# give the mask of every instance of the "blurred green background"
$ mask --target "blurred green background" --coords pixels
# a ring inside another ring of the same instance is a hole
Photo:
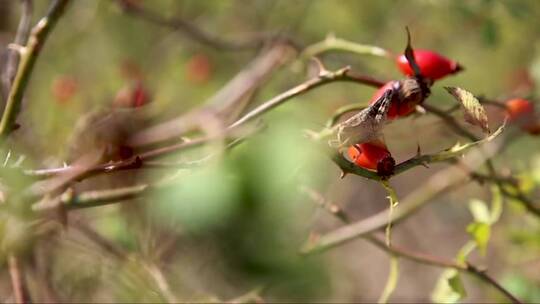
[[[259,287],[266,301],[374,302],[384,287],[388,269],[388,255],[360,239],[323,254],[306,258],[297,252],[312,232],[326,232],[343,225],[318,207],[298,189],[307,184],[341,206],[356,221],[387,208],[386,192],[376,183],[353,175],[340,180],[338,168],[304,139],[302,129],[320,129],[336,109],[349,103],[367,102],[375,89],[350,83],[333,83],[296,98],[263,117],[268,128],[200,170],[148,170],[138,176],[143,181],[174,174],[171,185],[133,202],[71,212],[70,220],[89,226],[127,254],[121,258],[104,250],[78,229],[58,229],[35,236],[25,221],[14,226],[8,214],[2,221],[2,261],[11,239],[24,240],[29,262],[29,284],[36,299],[54,297],[59,301],[143,302],[168,300],[155,276],[164,275],[174,300],[182,301],[230,300]],[[518,96],[535,98],[540,88],[540,1],[531,0],[494,1],[486,0],[345,1],[317,0],[313,1],[265,0],[207,1],[144,0],[134,2],[166,17],[178,16],[224,39],[240,39],[254,32],[273,31],[287,33],[306,46],[323,40],[329,33],[354,42],[376,45],[399,54],[406,44],[405,26],[410,27],[414,47],[434,50],[460,62],[466,71],[436,83],[428,103],[447,109],[456,103],[441,87],[448,85],[463,87],[476,94],[500,100]],[[58,166],[66,156],[72,128],[83,114],[108,104],[126,83],[126,66],[137,67],[154,98],[152,108],[159,122],[182,114],[204,103],[255,57],[258,50],[226,51],[206,46],[178,32],[125,14],[114,1],[74,0],[47,42],[34,70],[19,120],[25,123],[14,141],[14,153],[26,156],[25,167]],[[502,284],[525,301],[540,302],[540,222],[515,202],[506,201],[502,219],[494,226],[486,257],[472,255],[472,260],[487,267]],[[490,187],[471,183],[457,191],[446,194],[393,229],[395,244],[451,259],[469,238],[465,228],[472,219],[466,204],[473,198],[490,201]],[[398,162],[414,156],[418,144],[424,153],[442,150],[460,140],[438,118],[429,115],[411,117],[392,123],[385,132],[386,142]],[[530,181],[529,192],[537,200],[540,181],[539,137],[522,136],[494,160],[497,168]],[[390,300],[402,302],[428,302],[441,269],[401,260],[398,287]],[[337,52],[320,56],[330,69],[351,65],[354,71],[388,80],[402,77],[392,61],[384,58]],[[305,71],[293,63],[274,73],[268,83],[257,92],[255,103],[260,103],[307,79]],[[449,164],[437,164],[427,169],[420,166],[391,180],[401,198],[422,185],[431,175]],[[0,45],[3,49],[12,41],[20,13],[19,1],[0,0]],[[492,287],[465,276],[466,302],[504,300]],[[6,263],[1,264],[0,294],[11,294]],[[34,1],[34,21],[44,14],[49,1]],[[487,109],[495,127],[502,116],[494,108]]]

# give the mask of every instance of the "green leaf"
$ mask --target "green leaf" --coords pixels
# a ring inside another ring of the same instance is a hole
[[[455,303],[462,299],[467,295],[459,273],[456,269],[448,268],[443,272],[439,278],[433,291],[431,296],[431,300],[436,303]]]
[[[444,87],[454,98],[460,102],[464,111],[464,117],[466,121],[476,126],[479,126],[485,133],[489,133],[488,121],[487,116],[485,110],[476,97],[471,93],[461,88],[455,87]]]
[[[476,223],[477,222],[481,223],[490,224],[491,222],[491,215],[486,203],[478,199],[472,199],[469,203],[469,209]]]
[[[467,226],[467,231],[472,237],[478,246],[481,254],[484,255],[486,254],[487,245],[489,241],[491,228],[489,224],[485,223],[478,222],[474,222]]]

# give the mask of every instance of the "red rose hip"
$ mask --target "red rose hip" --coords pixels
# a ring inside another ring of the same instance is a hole
[[[358,144],[349,147],[348,152],[349,157],[357,166],[372,170],[376,170],[378,166],[378,163],[382,161],[387,158],[391,158],[391,154],[386,147],[382,142],[371,142],[367,143]]]
[[[447,58],[435,52],[428,50],[416,49],[418,50],[414,50],[414,57],[420,69],[422,76],[433,80],[437,80],[449,75],[457,73],[463,69],[457,62]],[[410,66],[408,61],[404,54],[397,57],[396,61],[399,68],[404,75],[413,76],[414,72]]]

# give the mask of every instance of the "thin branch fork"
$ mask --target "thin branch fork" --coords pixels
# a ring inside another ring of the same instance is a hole
[[[459,271],[468,273],[478,278],[488,284],[492,286],[498,290],[514,303],[523,303],[501,285],[494,279],[488,275],[486,270],[483,270],[470,263],[459,263],[455,261],[423,253],[417,252],[392,244],[392,246],[388,246],[385,241],[373,234],[368,234],[363,236],[364,239],[378,248],[389,254],[422,264],[445,268],[453,268]],[[334,203],[324,198],[320,193],[313,189],[304,187],[300,190],[306,192],[312,201],[316,202],[320,207],[346,224],[349,224],[349,215],[340,208]]]
[[[512,303],[518,304],[523,303],[488,274],[486,270],[481,269],[474,265],[468,262],[461,264],[454,261],[445,259],[422,253],[413,252],[413,251],[392,245],[391,247],[386,246],[382,240],[373,236],[367,236],[366,238],[370,243],[387,252],[403,258],[423,264],[446,268],[453,268],[461,272],[465,272],[473,276],[492,286],[507,297]]]

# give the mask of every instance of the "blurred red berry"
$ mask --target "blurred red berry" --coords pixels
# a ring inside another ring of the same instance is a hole
[[[417,49],[418,50],[414,50],[414,57],[418,65],[423,76],[433,80],[437,80],[449,75],[459,72],[463,69],[457,62],[449,59],[433,51]],[[404,75],[413,76],[414,73],[407,60],[404,54],[398,56],[396,60],[398,66]]]
[[[202,54],[196,54],[189,59],[186,64],[186,76],[187,80],[193,83],[200,84],[206,83],[210,78],[214,69],[210,60],[206,55]]]
[[[534,114],[534,104],[530,101],[526,99],[518,98],[508,100],[505,104],[507,109],[507,114],[510,120],[515,120],[529,117]]]
[[[151,101],[151,97],[149,93],[141,81],[136,81],[122,88],[116,95],[114,99],[113,104],[115,107],[134,108],[140,107],[146,105]]]
[[[522,130],[532,135],[540,135],[540,123],[535,115],[534,104],[530,101],[526,99],[520,98],[515,98],[509,100],[505,103],[507,111],[507,116],[510,121],[515,123],[519,125]]]
[[[59,76],[54,79],[51,90],[54,97],[57,102],[62,104],[69,102],[72,98],[78,91],[78,83],[76,79],[71,76],[67,75],[62,75],[64,76]]]

